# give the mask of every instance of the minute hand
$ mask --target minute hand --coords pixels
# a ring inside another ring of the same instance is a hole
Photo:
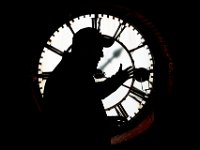
[[[115,58],[119,57],[122,51],[122,48],[118,48],[120,49],[115,50],[113,53],[112,57],[105,62],[107,63],[105,63],[101,66],[100,67],[101,71],[102,70]]]

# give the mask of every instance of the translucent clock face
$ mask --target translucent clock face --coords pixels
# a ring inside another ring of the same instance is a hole
[[[96,78],[96,82],[100,82],[116,73],[121,63],[124,69],[129,66],[133,66],[135,69],[135,77],[128,80],[122,85],[113,93],[104,99],[102,101],[106,112],[108,116],[123,116],[128,121],[132,120],[143,108],[148,102],[149,95],[150,95],[154,87],[154,60],[150,49],[142,34],[138,31],[136,27],[132,24],[127,23],[123,20],[114,16],[109,15],[105,14],[87,14],[67,21],[67,23],[60,26],[53,34],[49,39],[44,47],[39,61],[38,70],[39,78],[38,78],[40,89],[41,96],[43,94],[45,82],[49,75],[60,61],[62,57],[63,52],[67,50],[70,54],[70,47],[72,43],[72,37],[79,29],[87,27],[91,27],[98,28],[101,33],[115,39],[114,43],[111,47],[103,49],[104,56],[98,64],[98,68],[105,72],[105,78],[97,79]]]

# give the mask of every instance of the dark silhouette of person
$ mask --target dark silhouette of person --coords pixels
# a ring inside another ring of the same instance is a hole
[[[119,66],[119,70],[114,75],[103,82],[95,82],[94,76],[97,71],[97,65],[103,55],[103,48],[112,46],[114,40],[102,34],[94,28],[86,27],[75,33],[72,41],[71,52],[65,51],[61,60],[59,63],[47,79],[44,90],[44,106],[43,110],[48,117],[48,125],[50,129],[48,135],[49,143],[61,146],[62,148],[69,147],[73,149],[80,148],[82,149],[105,150],[109,149],[111,145],[111,138],[109,122],[101,100],[113,92],[125,81],[133,76],[133,68],[131,67],[122,70],[122,65]]]

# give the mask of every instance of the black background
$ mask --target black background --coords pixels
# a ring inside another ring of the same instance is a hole
[[[3,44],[1,48],[3,52],[1,56],[2,64],[2,90],[1,101],[2,121],[4,126],[2,128],[8,138],[4,138],[6,141],[13,142],[18,139],[18,135],[22,134],[22,140],[26,139],[25,136],[29,139],[36,135],[31,131],[38,130],[39,122],[37,118],[39,115],[35,110],[35,106],[31,99],[31,74],[32,56],[39,43],[46,38],[44,35],[48,35],[47,26],[54,21],[54,17],[63,17],[62,13],[64,9],[75,9],[79,10],[83,7],[89,7],[101,5],[107,6],[113,4],[124,6],[139,12],[143,14],[151,20],[161,33],[166,40],[174,63],[174,86],[172,98],[168,101],[164,101],[160,106],[162,111],[159,112],[158,125],[159,130],[152,129],[136,140],[124,145],[128,149],[137,149],[145,147],[150,148],[157,147],[161,149],[169,147],[170,149],[173,145],[182,146],[190,143],[188,139],[193,137],[193,130],[197,120],[193,121],[196,111],[198,96],[195,83],[199,83],[197,76],[198,71],[197,66],[199,59],[197,59],[199,47],[196,40],[198,36],[197,28],[198,17],[196,5],[192,1],[188,2],[177,2],[163,1],[157,2],[133,1],[101,1],[91,2],[87,1],[77,2],[68,1],[60,3],[59,2],[37,3],[30,2],[22,3],[16,3],[4,4],[5,8],[2,12],[2,34]],[[28,131],[28,134],[21,133]]]

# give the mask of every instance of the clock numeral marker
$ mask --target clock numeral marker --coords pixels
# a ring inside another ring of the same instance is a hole
[[[148,95],[144,92],[134,87],[131,87],[130,90],[131,93],[143,99],[149,98],[148,97]]]
[[[143,43],[135,48],[134,48],[128,51],[132,52],[136,51],[136,50],[141,48],[145,46],[146,44],[146,42]]]
[[[126,27],[124,24],[120,23],[113,37],[115,38],[113,39],[118,39],[123,31]]]
[[[46,44],[45,47],[53,52],[54,52],[59,55],[62,56],[63,54],[63,52],[56,48],[50,45]]]
[[[121,104],[119,104],[115,107],[116,113],[117,111],[118,116],[121,116],[125,118],[128,118],[129,116],[124,108]]]
[[[135,95],[143,99],[144,99],[148,98],[148,94],[147,94],[144,92],[134,87],[130,87],[124,84],[121,86],[123,86],[130,89],[130,92]]]
[[[66,24],[68,28],[69,28],[73,35],[75,34],[74,30],[72,28],[70,23],[68,21]]]
[[[139,103],[141,104],[142,102],[142,100],[137,98],[133,93],[129,93],[129,96]]]
[[[47,79],[49,76],[51,72],[42,72],[42,74],[38,74],[37,77],[40,78]]]
[[[100,30],[101,23],[101,19],[100,17],[99,19],[97,14],[95,14],[95,18],[91,18],[92,20],[92,27],[98,29],[96,30]]]

